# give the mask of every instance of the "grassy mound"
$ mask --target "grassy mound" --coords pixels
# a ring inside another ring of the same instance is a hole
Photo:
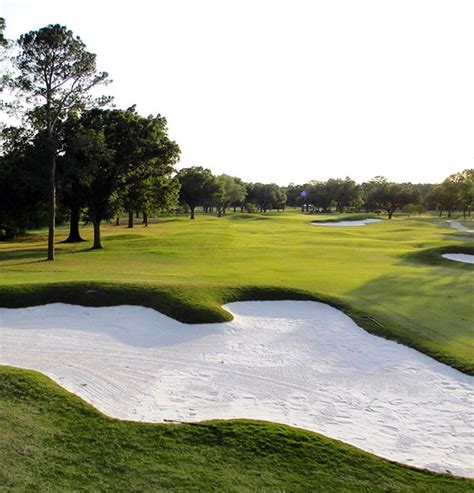
[[[352,213],[354,214],[338,215],[335,217],[330,216],[329,218],[325,219],[318,219],[311,221],[314,223],[318,223],[322,222],[327,223],[335,223],[345,221],[362,221],[368,219],[385,219],[385,218],[374,214],[366,213],[368,214],[362,213]]]
[[[390,462],[314,433],[274,424],[244,420],[207,422],[196,424],[173,424],[157,425],[120,421],[107,418],[75,396],[66,392],[47,378],[37,372],[0,367],[0,481],[1,489],[8,491],[236,491],[366,492],[371,491],[468,492],[474,488],[473,481],[417,470]]]
[[[474,245],[446,245],[446,246],[428,249],[417,252],[407,254],[405,258],[410,261],[417,263],[432,265],[446,265],[447,261],[450,267],[461,269],[469,269],[474,270],[474,264],[455,262],[449,260],[442,257],[443,254],[453,253],[458,254],[465,254],[474,255]]]

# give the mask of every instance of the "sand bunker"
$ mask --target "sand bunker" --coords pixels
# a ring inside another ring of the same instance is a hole
[[[365,220],[354,221],[350,221],[328,222],[312,222],[311,224],[315,226],[320,226],[341,227],[351,227],[364,226],[368,224],[382,222],[384,221],[381,219],[363,219]]]
[[[449,220],[446,222],[449,222],[452,228],[462,231],[472,233],[474,233],[474,229],[470,229],[460,223],[461,222]]]
[[[91,308],[59,304],[21,309],[0,309],[0,364],[39,370],[109,415],[123,419],[157,422],[165,420],[197,421],[215,418],[253,418],[274,421],[312,430],[346,442],[381,456],[414,466],[474,477],[474,415],[474,379],[408,347],[368,334],[340,311],[324,304],[306,301],[235,302],[225,307],[236,317],[229,323],[192,325],[182,324],[151,309],[134,306]]]
[[[474,255],[468,254],[452,253],[454,254],[442,254],[442,257],[449,260],[466,263],[473,264],[474,264]]]

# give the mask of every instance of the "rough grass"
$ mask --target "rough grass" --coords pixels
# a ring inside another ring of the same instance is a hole
[[[114,420],[107,418],[75,396],[66,392],[47,378],[35,372],[2,367],[0,378],[0,489],[4,491],[111,491],[144,492],[169,490],[178,491],[213,491],[246,492],[255,491],[370,492],[463,492],[472,491],[473,481],[413,469],[387,461],[318,434],[271,423],[242,420],[205,422],[198,424],[144,424]]]

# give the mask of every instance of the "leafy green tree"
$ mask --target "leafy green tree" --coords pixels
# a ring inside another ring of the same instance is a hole
[[[215,195],[219,190],[219,185],[215,177],[209,169],[198,166],[187,168],[182,168],[177,174],[177,178],[180,184],[180,201],[188,206],[190,210],[190,219],[195,219],[195,208],[206,203],[211,203]]]
[[[472,206],[474,202],[474,169],[467,169],[455,174],[452,179],[458,183],[459,191],[459,204],[463,212],[464,218],[471,215]]]
[[[242,204],[247,194],[246,188],[240,180],[224,174],[216,177],[218,188],[214,196],[213,201],[217,209],[219,217],[226,212],[226,209],[233,204]]]
[[[290,183],[288,186],[283,188],[284,191],[287,197],[287,205],[291,207],[301,207],[303,213],[306,202],[308,191],[309,184],[297,185],[299,184]]]
[[[348,177],[344,179],[330,179],[326,182],[326,186],[338,212],[343,213],[345,209],[351,206],[356,206],[360,205],[360,191],[358,186],[355,181]]]
[[[412,185],[408,183],[397,183],[389,182],[383,177],[377,177],[369,183],[367,201],[373,207],[386,210],[390,220],[396,210],[402,208],[406,205],[412,203],[418,203],[419,199]]]
[[[157,184],[162,183],[162,179],[170,179],[179,156],[180,151],[178,145],[169,139],[166,119],[160,115],[143,118],[136,114],[133,120],[134,130],[133,142],[134,150],[134,159],[133,166],[124,178],[121,188],[121,202],[125,210],[129,211],[129,228],[133,227],[133,211],[143,211],[146,225],[148,211],[153,210],[155,201],[159,200]],[[164,187],[163,194],[167,191],[169,187]]]
[[[58,25],[50,25],[35,31],[31,31],[19,37],[18,43],[19,53],[13,60],[15,75],[7,79],[7,84],[19,98],[27,101],[28,105],[24,111],[25,115],[35,128],[45,132],[49,167],[49,200],[48,211],[49,223],[47,260],[54,260],[55,256],[54,248],[56,208],[56,161],[58,149],[58,127],[70,112],[80,109],[92,104],[101,104],[108,101],[105,99],[93,101],[90,91],[93,87],[106,82],[108,75],[104,72],[97,72],[95,55],[87,51],[82,40],[65,27]]]
[[[282,209],[286,203],[286,195],[278,185],[273,183],[270,184],[254,183],[247,186],[247,198],[248,202],[257,205],[259,212],[265,212],[274,208]]]
[[[314,208],[312,209],[320,210],[324,212],[330,212],[331,206],[333,200],[331,187],[329,186],[327,182],[311,181],[307,186],[307,191],[306,202]]]
[[[11,239],[18,235],[24,234],[28,227],[38,227],[44,225],[46,218],[46,196],[44,192],[47,181],[44,141],[41,134],[34,136],[23,128],[8,127],[2,130],[2,154],[0,158],[0,239]]]

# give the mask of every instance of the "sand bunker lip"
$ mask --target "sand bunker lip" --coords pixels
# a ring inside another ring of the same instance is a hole
[[[233,302],[225,307],[236,317],[227,323],[190,325],[178,322],[149,308],[128,306],[94,308],[59,304],[17,309],[0,309],[0,364],[34,369],[44,373],[105,413],[116,418],[151,422],[241,418],[260,419],[283,423],[319,432],[391,460],[436,471],[473,477],[474,379],[413,349],[367,333],[340,311],[323,303],[308,301]]]
[[[474,264],[474,255],[470,254],[456,253],[450,253],[446,254],[442,254],[442,257],[449,260],[466,263],[470,264]]]
[[[470,229],[463,225],[458,221],[449,220],[446,222],[450,223],[451,227],[460,231],[462,231],[470,233],[474,233],[474,229]]]
[[[383,219],[372,219],[368,219],[352,221],[325,222],[312,222],[311,224],[315,226],[320,226],[341,227],[354,227],[363,226],[374,223],[383,222]]]

